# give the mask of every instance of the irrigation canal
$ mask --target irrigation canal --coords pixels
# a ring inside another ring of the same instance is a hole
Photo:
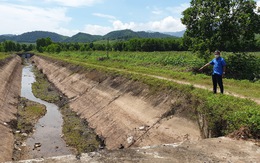
[[[62,116],[57,105],[47,102],[35,97],[32,92],[32,83],[35,82],[35,77],[33,72],[33,68],[32,64],[28,63],[23,69],[22,74],[22,81],[21,96],[46,106],[47,112],[44,117],[41,118],[35,126],[35,130],[32,135],[27,139],[26,144],[28,148],[28,156],[31,158],[36,158],[56,156],[71,154],[73,153],[70,150],[66,145],[65,141],[61,138],[62,132],[62,127],[63,121]],[[37,145],[37,148],[34,146]]]

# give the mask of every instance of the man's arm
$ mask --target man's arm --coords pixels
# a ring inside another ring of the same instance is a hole
[[[206,64],[199,69],[199,71],[200,71],[206,67],[210,65],[210,62]]]
[[[226,66],[223,66],[223,76],[225,74],[226,70]]]

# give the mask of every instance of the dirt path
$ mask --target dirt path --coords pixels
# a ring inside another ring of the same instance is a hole
[[[197,84],[193,84],[189,82],[178,80],[167,78],[159,76],[151,75],[147,74],[137,73],[140,74],[156,78],[165,80],[174,82],[179,84],[190,85],[194,86],[196,88],[204,89],[206,90],[210,90],[210,91],[213,89],[206,86]],[[249,98],[242,95],[237,94],[232,92],[225,92],[225,94],[236,97],[244,99],[249,99],[255,102],[260,105],[260,99],[253,98]]]

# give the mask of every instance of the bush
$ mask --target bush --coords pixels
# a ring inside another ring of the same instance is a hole
[[[260,78],[260,58],[255,57],[255,56],[244,53],[240,54],[234,54],[228,57],[227,62],[227,72],[228,70],[227,77],[228,77],[236,79],[245,79],[253,81],[259,80]]]

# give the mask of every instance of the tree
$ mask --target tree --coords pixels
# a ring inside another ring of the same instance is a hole
[[[217,49],[222,50],[226,50],[235,52],[248,50],[247,48],[251,47],[255,42],[255,33],[260,33],[260,14],[259,16],[260,10],[256,11],[257,6],[255,1],[251,0],[191,0],[190,5],[192,5],[183,12],[182,22],[186,27],[187,29],[184,36],[184,39],[191,49],[195,51],[199,51],[204,58],[208,58],[208,55],[212,52]]]
[[[36,48],[39,52],[43,52],[42,49],[43,51],[44,47],[48,47],[47,46],[52,44],[52,40],[48,37],[46,38],[37,39],[36,44]]]

